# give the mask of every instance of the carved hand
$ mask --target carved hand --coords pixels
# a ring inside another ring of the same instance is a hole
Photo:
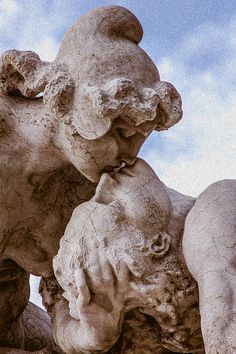
[[[76,306],[71,305],[70,310],[71,315],[76,315],[73,311],[77,311],[80,320],[84,326],[92,327],[100,332],[102,327],[108,334],[112,331],[114,333],[119,333],[122,321],[121,320],[124,311],[125,295],[127,293],[128,283],[128,269],[125,263],[121,265],[117,277],[103,249],[100,246],[99,248],[91,250],[92,258],[90,261],[90,266],[86,269],[77,269],[75,273],[75,280],[78,291],[78,296],[76,302]]]
[[[94,350],[100,350],[105,351],[109,350],[119,337],[123,321],[125,301],[125,295],[127,291],[128,283],[128,269],[126,264],[122,264],[116,277],[113,269],[102,248],[98,247],[94,244],[91,251],[91,256],[89,260],[89,264],[85,269],[79,268],[75,270],[74,277],[76,289],[71,290],[67,289],[63,295],[68,301],[62,299],[55,305],[54,333],[57,342],[64,351],[69,353],[72,350],[76,350],[76,353],[81,353],[81,350],[93,351]]]

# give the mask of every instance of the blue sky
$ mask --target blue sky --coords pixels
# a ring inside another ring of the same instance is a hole
[[[168,131],[160,133],[153,133],[142,149],[141,156],[146,159],[163,181],[170,187],[183,193],[196,196],[210,184],[224,178],[236,178],[236,119],[235,115],[236,109],[236,5],[235,1],[197,0],[125,0],[121,1],[97,0],[86,1],[78,0],[57,1],[37,0],[0,0],[0,52],[12,48],[33,50],[39,54],[43,60],[52,60],[55,56],[64,33],[80,16],[92,8],[107,5],[117,4],[128,8],[139,18],[144,30],[144,36],[141,45],[148,53],[156,64],[161,75],[161,79],[173,83],[181,94],[183,102],[184,115],[182,121]]]

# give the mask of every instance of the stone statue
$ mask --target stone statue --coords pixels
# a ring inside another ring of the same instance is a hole
[[[168,129],[182,118],[181,100],[179,94],[171,84],[161,81],[156,67],[147,55],[138,45],[142,37],[142,27],[133,14],[120,6],[111,6],[92,11],[80,19],[66,34],[54,63],[42,62],[36,53],[25,51],[10,50],[2,54],[0,61],[0,188],[0,354],[51,353],[165,354],[170,353],[233,354],[236,350],[235,285],[236,203],[236,181],[229,180],[217,182],[204,191],[196,201],[166,187],[147,164],[137,157],[140,148],[151,132]],[[52,328],[47,314],[29,302],[29,274],[40,275],[42,279],[40,290],[46,309],[52,320]]]
[[[65,293],[54,303],[53,324],[54,337],[65,353],[87,353],[106,352],[114,346],[112,353],[162,353],[165,347],[169,352],[194,353],[203,352],[204,344],[206,353],[234,353],[236,346],[236,324],[234,311],[236,284],[235,280],[236,268],[235,262],[236,224],[236,180],[225,180],[214,184],[201,194],[193,207],[194,200],[170,190],[161,182],[149,166],[143,160],[138,160],[133,166],[122,168],[112,175],[106,173],[102,175],[93,198],[75,209],[60,242],[60,249],[53,262],[55,274]],[[152,325],[152,336],[146,335],[145,349],[141,350],[143,337],[132,339],[133,328],[126,329],[122,335],[122,347],[116,343],[123,329],[127,314],[132,317],[131,312],[135,310],[152,317],[159,326]],[[133,344],[132,350],[128,351],[125,338],[129,336],[129,345]],[[198,286],[200,299],[200,312],[198,300]],[[185,223],[184,234],[181,226]],[[176,205],[182,205],[179,211]]]
[[[64,291],[63,296],[68,301],[61,299],[55,304],[53,327],[55,340],[66,353],[96,352],[96,350],[107,352],[117,340],[122,330],[125,314],[135,309],[154,318],[159,326],[155,339],[148,343],[149,351],[155,343],[172,351],[190,352],[203,348],[201,336],[197,285],[188,272],[181,250],[182,235],[181,228],[175,228],[176,221],[173,217],[171,199],[181,198],[184,204],[181,210],[186,213],[193,204],[193,200],[177,194],[169,195],[168,191],[149,166],[143,160],[139,160],[131,167],[127,167],[112,175],[106,174],[102,175],[93,198],[75,209],[60,242],[60,249],[54,260],[54,268],[55,274]],[[175,217],[179,224],[183,223],[186,215],[176,213]],[[158,336],[162,338],[158,343]],[[156,347],[154,353],[159,352]]]
[[[27,307],[29,295],[29,273],[50,279],[53,275],[52,259],[57,253],[60,239],[75,207],[93,196],[96,184],[104,172],[111,172],[122,165],[132,165],[144,141],[153,130],[167,129],[181,119],[182,113],[180,96],[171,84],[160,81],[159,73],[150,58],[138,45],[142,37],[142,28],[135,16],[122,7],[114,6],[95,10],[85,16],[66,34],[54,63],[42,62],[36,53],[25,51],[10,50],[2,54],[0,61],[0,151],[0,325],[0,346],[10,352],[10,347],[22,350],[39,350],[50,342],[47,330],[43,330],[42,321],[34,321],[36,308],[31,305]],[[48,351],[58,350],[51,345]],[[32,312],[30,329],[27,327]],[[24,317],[24,308],[29,314]],[[45,323],[49,323],[45,314]]]

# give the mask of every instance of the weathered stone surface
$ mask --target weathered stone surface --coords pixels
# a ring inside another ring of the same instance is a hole
[[[200,300],[201,323],[206,352],[214,354],[219,353],[232,353],[236,352],[236,318],[235,311],[236,289],[236,254],[235,250],[236,246],[236,180],[225,180],[214,183],[200,195],[186,220],[183,242],[183,249],[187,265],[199,285]]]
[[[129,354],[204,353],[203,340],[207,354],[235,353],[235,282],[236,202],[235,181],[222,181],[208,188],[196,201],[166,187],[144,161],[136,159],[141,146],[153,130],[161,131],[169,128],[182,118],[181,98],[172,84],[160,81],[158,70],[148,56],[138,45],[142,37],[142,26],[131,12],[117,5],[94,10],[81,18],[66,34],[55,61],[51,63],[42,61],[37,54],[30,51],[8,50],[0,58],[0,354],[29,353],[65,353],[69,354],[92,353]],[[40,292],[53,324],[52,330],[47,314],[29,302],[29,273],[42,277]],[[56,347],[52,334],[60,348]]]
[[[188,272],[181,252],[182,230],[176,233],[172,219],[172,208],[177,197],[184,199],[184,196],[172,195],[172,202],[168,195],[168,191],[149,166],[143,160],[139,160],[131,167],[122,169],[111,176],[107,173],[102,176],[92,199],[76,208],[61,240],[58,254],[54,259],[54,269],[56,277],[64,290],[63,297],[55,304],[54,323],[54,335],[57,342],[66,353],[83,351],[94,352],[98,349],[104,353],[116,342],[122,330],[125,314],[132,310],[136,309],[152,317],[158,325],[153,326],[153,336],[156,330],[156,343],[160,337],[159,345],[172,351],[192,352],[203,348],[200,327],[200,316],[198,310],[198,294],[197,285]],[[183,223],[189,208],[194,203],[191,198],[185,197],[185,212],[182,205],[182,215],[178,214],[179,223]],[[150,336],[149,349],[154,339]]]
[[[177,92],[171,84],[160,81],[158,72],[151,60],[143,50],[137,45],[142,36],[142,29],[137,19],[126,9],[115,6],[96,10],[85,16],[67,33],[55,61],[51,63],[41,61],[38,55],[30,51],[10,50],[2,54],[0,61],[0,217],[1,310],[0,315],[0,345],[22,348],[25,336],[20,323],[21,314],[27,304],[29,294],[28,273],[43,276],[48,279],[53,273],[51,262],[58,249],[60,238],[75,206],[91,198],[94,192],[95,185],[104,171],[110,171],[124,163],[129,164],[133,163],[142,144],[153,129],[165,129],[174,124],[181,118],[181,101]],[[43,92],[43,97],[34,97]]]
[[[18,349],[14,349],[10,347],[16,344],[15,337],[10,338],[11,340],[5,343],[3,339],[3,332],[1,332],[1,342],[0,353],[4,354],[27,353],[32,352],[40,354],[60,354],[63,352],[54,343],[51,331],[51,323],[50,318],[45,311],[41,309],[35,305],[29,302],[26,307],[23,313],[20,317],[20,323],[22,331],[24,334],[23,341],[23,345],[26,350]],[[1,346],[4,345],[4,347]]]

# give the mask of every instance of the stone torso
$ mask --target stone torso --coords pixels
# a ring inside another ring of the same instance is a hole
[[[57,252],[61,236],[75,206],[90,198],[94,192],[94,185],[85,178],[70,164],[61,162],[53,150],[48,150],[47,146],[43,148],[35,147],[29,132],[25,128],[23,135],[20,130],[33,124],[36,131],[35,139],[39,139],[43,133],[41,125],[37,127],[37,122],[46,117],[34,117],[35,123],[27,120],[27,109],[20,117],[19,103],[17,109],[17,117],[13,105],[9,111],[8,102],[9,98],[0,97],[4,104],[0,114],[0,193],[0,259],[12,259],[23,268],[29,272],[37,275],[50,276],[52,272],[51,263],[52,258]],[[37,99],[33,105],[41,104]]]

